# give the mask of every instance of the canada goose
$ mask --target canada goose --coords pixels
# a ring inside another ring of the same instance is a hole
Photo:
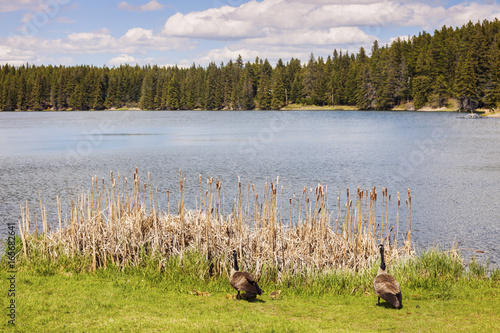
[[[240,291],[245,291],[247,299],[253,298],[257,295],[262,295],[263,291],[258,285],[251,274],[247,272],[240,272],[238,267],[237,258],[237,254],[235,250],[233,250],[234,266],[231,270],[230,277],[230,283],[232,287],[238,291],[237,299],[240,299]]]
[[[377,275],[374,280],[373,283],[374,290],[378,297],[378,301],[377,305],[380,305],[380,298],[385,300],[396,308],[400,308],[402,305],[402,295],[399,283],[398,283],[394,277],[388,274],[386,268],[384,258],[384,248],[383,244],[378,245],[380,249],[381,263]]]

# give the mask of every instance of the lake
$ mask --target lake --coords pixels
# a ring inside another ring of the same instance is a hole
[[[491,266],[500,266],[499,236],[500,232],[500,118],[458,119],[456,113],[423,112],[303,111],[88,111],[84,112],[0,112],[0,235],[4,239],[7,232],[6,222],[18,222],[20,215],[19,205],[28,200],[33,211],[39,212],[37,189],[54,223],[57,215],[55,198],[58,194],[64,203],[69,201],[71,190],[89,189],[93,175],[109,179],[110,171],[130,179],[137,166],[144,180],[150,172],[152,183],[163,198],[168,188],[171,193],[177,192],[179,168],[186,179],[188,208],[196,208],[196,195],[199,191],[199,175],[223,179],[225,186],[225,201],[230,203],[234,197],[239,177],[244,184],[253,183],[260,187],[279,176],[279,183],[285,187],[285,197],[301,193],[304,186],[315,186],[319,182],[329,185],[330,206],[334,206],[339,189],[351,188],[352,194],[359,185],[363,189],[387,187],[394,198],[399,190],[404,201],[408,187],[412,192],[412,240],[418,249],[439,245],[443,249],[450,249],[454,241],[458,248],[486,251],[477,255],[482,262],[489,258]],[[476,252],[464,250],[466,258]]]

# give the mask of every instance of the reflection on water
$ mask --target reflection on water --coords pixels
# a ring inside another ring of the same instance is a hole
[[[318,111],[282,112],[201,112],[187,111],[181,112],[102,111],[84,112],[0,113],[0,197],[2,222],[17,221],[19,217],[19,204],[27,200],[36,208],[39,189],[49,214],[56,216],[55,195],[68,201],[72,190],[88,189],[93,175],[108,179],[110,170],[130,178],[137,166],[144,177],[150,171],[153,184],[158,186],[160,197],[168,188],[172,194],[177,190],[178,169],[182,169],[186,182],[188,205],[196,208],[196,196],[199,192],[198,175],[224,179],[227,208],[234,198],[238,176],[246,183],[254,183],[258,188],[279,176],[287,197],[301,192],[304,186],[314,186],[319,182],[327,184],[334,200],[339,188],[353,188],[388,187],[393,196],[398,191],[405,195],[407,187],[412,190],[412,239],[421,247],[436,245],[449,249],[454,239],[459,247],[485,251],[492,264],[500,265],[500,252],[497,239],[500,229],[500,149],[500,119],[460,120],[452,113]],[[6,228],[0,228],[0,235],[5,236]]]

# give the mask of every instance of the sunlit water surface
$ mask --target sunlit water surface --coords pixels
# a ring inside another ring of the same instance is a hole
[[[188,208],[195,208],[199,186],[199,174],[224,180],[225,203],[229,212],[237,189],[238,175],[244,184],[254,183],[261,191],[265,182],[274,181],[278,175],[286,197],[301,193],[304,186],[314,186],[319,182],[327,184],[332,202],[336,202],[338,190],[349,187],[354,191],[359,185],[362,189],[387,187],[394,198],[398,190],[405,199],[408,187],[412,192],[412,239],[419,249],[437,245],[444,249],[450,248],[454,241],[459,248],[486,251],[477,255],[481,261],[489,258],[491,266],[499,266],[500,198],[500,118],[460,120],[455,113],[314,111],[284,112],[216,112],[184,111],[175,112],[133,111],[0,113],[0,235],[5,239],[7,222],[17,222],[20,216],[20,204],[28,200],[33,211],[37,211],[39,189],[50,218],[55,221],[57,216],[55,199],[58,194],[64,202],[69,202],[70,193],[89,188],[93,175],[109,179],[110,171],[130,179],[136,167],[145,180],[149,171],[153,186],[158,186],[160,201],[165,205],[166,190],[177,193],[179,168],[186,179]],[[469,256],[476,252],[465,250],[464,255]]]

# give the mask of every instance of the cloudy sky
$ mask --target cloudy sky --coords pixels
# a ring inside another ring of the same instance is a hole
[[[328,56],[335,48],[355,52],[362,46],[369,49],[375,39],[384,44],[399,36],[415,35],[424,30],[431,32],[444,25],[456,27],[470,21],[500,18],[500,4],[493,0],[473,1],[441,1],[437,0],[421,1],[359,0],[348,1],[336,0],[132,0],[125,1],[97,0],[0,0],[0,64],[6,63],[19,65],[23,63],[65,65],[86,64],[98,66],[118,66],[123,63],[136,64],[180,65],[184,67],[194,63],[206,66],[211,60],[219,64],[242,55],[244,61],[253,61],[255,57],[266,58],[273,62],[280,58],[286,61],[293,57],[307,60],[311,52],[318,56]]]

